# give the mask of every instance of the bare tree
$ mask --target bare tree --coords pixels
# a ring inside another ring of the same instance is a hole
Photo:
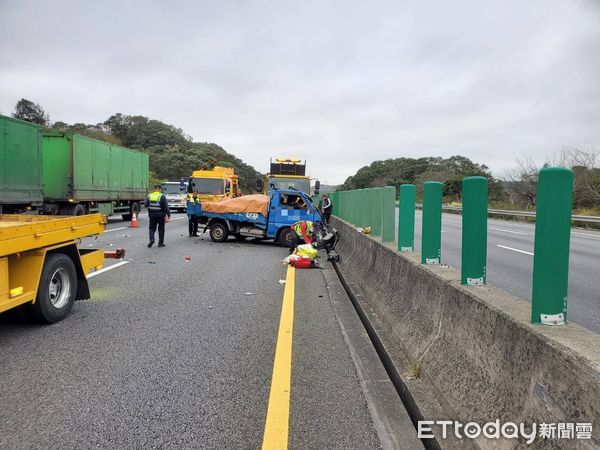
[[[546,162],[542,164],[531,158],[523,160],[517,160],[517,167],[506,174],[506,186],[511,198],[514,203],[525,203],[527,207],[535,207],[536,202],[538,175],[540,169],[547,166],[567,167],[573,170],[574,174],[573,202],[575,207],[598,207],[600,203],[600,154],[595,151],[576,148],[569,148],[556,153],[546,158]]]
[[[578,148],[571,148],[560,151],[552,160],[553,165],[568,167],[572,169],[574,173],[574,189],[573,196],[574,204],[581,207],[597,207],[600,203],[600,156],[598,152],[593,150],[585,150]]]
[[[523,160],[517,160],[517,168],[507,172],[506,176],[507,182],[507,189],[513,203],[523,204],[527,207],[534,208],[536,204],[538,177],[539,170],[541,169],[540,165],[532,158],[528,158]]]

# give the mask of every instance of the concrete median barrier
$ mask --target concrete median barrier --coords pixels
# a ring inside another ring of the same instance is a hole
[[[448,420],[484,424],[495,421],[531,424],[539,424],[592,423],[592,439],[537,439],[529,448],[598,448],[600,444],[600,336],[572,323],[562,327],[530,325],[531,304],[492,286],[462,286],[459,271],[443,265],[421,265],[419,253],[396,251],[393,243],[383,245],[379,239],[357,232],[351,225],[334,217],[331,221],[341,234],[337,249],[341,257],[339,269],[363,307],[406,388],[412,392],[411,400],[419,410],[418,417],[428,420]],[[483,448],[517,448],[525,445],[524,439],[507,439],[500,442],[482,436],[471,441],[474,445]],[[466,440],[443,440],[434,428],[439,447],[460,447]],[[408,375],[407,360],[409,365],[418,367],[421,376],[415,381]]]

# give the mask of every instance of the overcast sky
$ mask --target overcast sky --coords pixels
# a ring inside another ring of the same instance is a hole
[[[364,165],[381,158],[464,155],[489,166],[497,175],[515,164],[515,158],[541,157],[571,146],[600,150],[600,0],[400,1],[170,1],[54,1],[0,0],[0,112],[10,114],[21,97],[38,102],[50,113],[52,121],[99,123],[116,112],[145,115],[180,127],[196,141],[215,142],[264,173],[268,170],[268,157],[287,156],[307,159],[310,175],[335,185]]]

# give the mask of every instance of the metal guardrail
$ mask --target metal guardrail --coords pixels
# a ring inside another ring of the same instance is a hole
[[[488,209],[488,215],[499,215],[504,216],[523,217],[536,218],[536,213],[532,211],[520,211],[510,210],[492,209]],[[575,222],[596,223],[600,223],[600,216],[572,215],[572,221]],[[443,205],[442,208],[445,211],[462,212],[462,207],[456,206]],[[417,209],[422,209],[422,204],[416,204]]]

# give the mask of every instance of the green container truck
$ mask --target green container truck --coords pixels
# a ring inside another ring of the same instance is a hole
[[[149,160],[147,154],[76,134],[64,133],[41,133],[40,127],[32,126],[39,131],[36,140],[26,136],[26,131],[32,128],[31,124],[0,116],[0,127],[7,129],[7,124],[14,124],[3,135],[5,143],[0,150],[0,169],[1,177],[0,207],[6,212],[15,212],[31,210],[46,214],[77,215],[99,212],[107,215],[122,214],[125,220],[130,220],[132,212],[138,212],[147,195]],[[13,166],[21,168],[18,173],[6,176]],[[23,154],[30,155],[25,163]]]
[[[43,201],[42,162],[42,131],[40,127],[34,124],[7,117],[0,115],[0,215],[3,211],[8,212],[7,205],[18,205],[41,206]]]

